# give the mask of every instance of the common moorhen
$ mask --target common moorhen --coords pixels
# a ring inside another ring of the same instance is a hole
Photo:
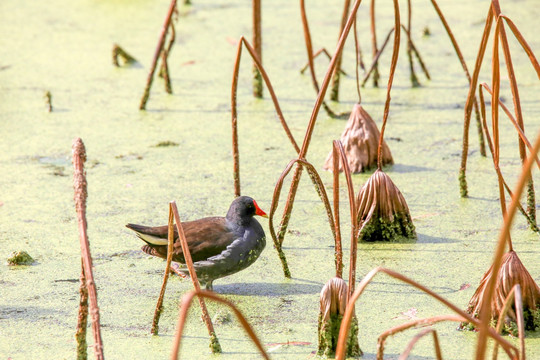
[[[267,217],[266,213],[260,209],[253,198],[245,196],[240,196],[233,201],[225,217],[209,217],[181,223],[185,235],[198,279],[202,284],[206,284],[206,289],[212,290],[212,283],[216,279],[230,275],[242,270],[254,263],[263,250],[266,244],[265,234],[260,224],[253,216],[257,215]],[[151,227],[131,224],[125,226],[136,232],[137,236],[148,244],[141,247],[145,253],[162,258],[167,258],[167,241],[168,226]],[[173,261],[185,264],[185,261],[176,227],[174,230]],[[188,268],[184,266],[176,269],[185,275],[189,275]]]

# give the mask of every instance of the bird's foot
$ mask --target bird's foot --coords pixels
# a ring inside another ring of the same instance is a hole
[[[180,271],[180,266],[176,263],[171,263],[170,270],[170,272],[175,274],[181,277],[182,278],[187,278],[187,275]]]

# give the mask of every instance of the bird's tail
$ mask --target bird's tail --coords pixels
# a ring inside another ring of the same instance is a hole
[[[150,245],[160,246],[167,245],[168,241],[166,237],[165,238],[161,237],[155,235],[152,227],[134,224],[127,224],[126,227],[134,231],[139,238],[145,242]]]

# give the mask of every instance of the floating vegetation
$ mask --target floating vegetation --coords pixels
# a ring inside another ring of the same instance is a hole
[[[20,251],[15,251],[11,253],[7,259],[7,265],[12,266],[27,265],[31,265],[36,262],[35,261],[26,251],[22,250]]]
[[[166,141],[162,141],[153,146],[154,147],[174,147],[179,146],[179,144],[173,141],[167,140]]]

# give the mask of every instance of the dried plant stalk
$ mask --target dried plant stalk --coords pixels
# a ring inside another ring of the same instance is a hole
[[[262,62],[262,41],[261,18],[261,0],[252,0],[253,24],[253,46],[257,55],[258,59]],[[253,71],[253,95],[257,98],[263,98],[263,83],[261,74],[258,68],[258,65],[254,62],[252,67]]]
[[[171,2],[165,20],[157,46],[152,63],[150,72],[149,72],[146,85],[139,107],[140,110],[145,110],[148,99],[150,94],[150,90],[153,80],[154,75],[159,58],[162,52],[168,30],[170,26],[172,17],[176,9],[176,4],[177,0],[171,0]]]
[[[500,334],[502,330],[505,323],[505,318],[508,312],[511,308],[512,302],[514,303],[515,309],[518,336],[520,341],[521,355],[520,359],[524,360],[526,359],[524,334],[525,334],[524,320],[523,303],[521,295],[521,288],[519,284],[515,284],[505,300],[502,310],[497,321],[496,332]],[[494,343],[493,360],[497,360],[498,354],[498,344]],[[515,336],[517,334],[511,334]]]
[[[407,359],[415,344],[423,337],[429,334],[432,334],[433,338],[434,345],[436,357],[437,360],[442,360],[442,355],[436,330],[432,328],[428,328],[421,331],[416,335],[413,338],[408,344],[405,350],[400,356],[398,360],[405,360]]]
[[[499,186],[500,192],[503,186],[512,198],[513,194],[503,177],[499,167],[498,152],[499,147],[497,143],[497,152],[495,152],[495,146],[492,141],[486,121],[485,104],[482,87],[486,89],[492,95],[491,89],[484,83],[479,86],[480,100],[480,107],[482,123],[490,151],[493,159],[495,170],[498,176]],[[517,128],[520,135],[530,150],[532,150],[532,146],[513,119],[512,116],[502,102],[498,102]],[[518,208],[523,215],[527,220],[532,228],[537,229],[534,231],[540,232],[540,230],[534,221],[530,219],[528,214],[518,202]],[[501,209],[503,212],[503,217],[506,210],[506,201],[504,195],[504,191],[500,195]],[[540,161],[535,153],[537,166],[540,168]],[[497,130],[497,139],[498,137],[498,128]]]
[[[324,54],[330,61],[331,57],[331,56],[327,49],[323,47],[313,53],[312,59],[315,60],[319,55]],[[308,69],[310,65],[308,60],[300,70],[300,74],[304,74],[307,69]],[[341,74],[346,76],[347,74],[343,69],[339,69]],[[306,9],[302,8],[303,12],[303,14],[305,14],[305,10]],[[317,86],[318,88],[318,83]]]
[[[330,97],[331,101],[339,101],[339,96],[340,72],[342,60],[342,56],[340,54],[338,57],[336,66],[334,70],[331,86]],[[346,0],[344,1],[342,17],[340,27],[340,35],[342,33],[346,23],[349,10],[350,6],[350,0]]]
[[[333,160],[333,210],[335,230],[335,254],[336,278],[342,278],[343,266],[343,256],[341,236],[340,222],[339,201],[339,170],[338,166],[339,162],[339,155],[338,150],[334,142],[332,154]]]
[[[317,355],[331,358],[335,353],[341,322],[347,306],[348,298],[348,288],[346,283],[342,278],[334,277],[327,282],[321,291],[320,296],[320,309],[318,323],[318,348]],[[355,316],[353,315],[351,330],[347,340],[347,357],[357,358],[363,355],[358,343],[358,322]]]
[[[492,99],[493,106],[492,113],[492,117],[498,116],[499,86],[499,52],[498,48],[499,34],[504,55],[513,102],[516,120],[520,128],[524,133],[524,126],[519,91],[513,67],[512,60],[503,20],[499,16],[501,12],[499,4],[497,0],[492,0],[492,7],[494,12],[497,17],[494,33],[494,37],[492,67],[493,81],[492,86],[493,90]],[[527,198],[527,211],[531,219],[536,223],[536,207],[534,186],[532,177],[528,181]],[[522,163],[526,160],[525,144],[519,136],[518,138],[519,152]]]
[[[274,227],[273,220],[278,204],[284,180],[291,170],[294,165],[297,164],[296,169],[304,167],[306,168],[315,185],[316,190],[318,193],[325,206],[330,226],[335,241],[336,240],[335,225],[331,208],[326,191],[321,179],[313,165],[305,160],[297,159],[293,159],[288,164],[280,176],[276,184],[269,213],[269,230],[282,265],[285,277],[290,278],[291,276],[285,255],[282,249],[282,241],[285,235],[280,233],[276,234]],[[283,231],[280,227],[279,231]]]
[[[373,67],[372,65],[373,73],[373,86],[378,87],[379,74],[378,67],[378,57],[379,51],[377,47],[376,29],[375,14],[375,0],[371,0],[370,7],[370,22],[372,41],[372,45]],[[367,81],[367,78],[364,80]],[[369,74],[371,71],[367,73]]]
[[[468,150],[469,140],[469,132],[470,122],[477,84],[480,71],[488,40],[493,19],[493,14],[490,6],[486,19],[484,30],[476,59],[472,77],[471,77],[468,95],[466,100],[465,109],[463,135],[462,150],[461,161],[459,173],[459,180],[461,197],[468,197],[468,191],[466,177],[466,170]]]
[[[411,31],[411,26],[412,14],[411,1],[407,0],[407,26],[405,30],[407,37],[407,54],[409,62],[410,76],[412,87],[419,87],[420,83],[415,73],[412,54],[412,41],[410,33]]]
[[[380,133],[375,122],[360,104],[355,104],[345,128],[341,136],[341,142],[345,150],[348,165],[352,173],[360,173],[371,169],[377,166],[377,150]],[[383,139],[382,162],[382,166],[393,164],[393,159],[389,148]],[[330,153],[327,158],[323,167],[326,170],[330,170],[334,167],[333,162],[332,153]],[[343,171],[343,163],[339,162],[339,171]]]
[[[124,64],[132,64],[137,62],[137,61],[133,56],[128,53],[121,47],[117,44],[113,44],[112,57],[113,66],[114,65],[119,68],[121,65],[118,59],[121,58]]]
[[[330,80],[332,74],[336,66],[337,58],[341,53],[346,39],[353,24],[361,0],[356,0],[353,5],[346,24],[339,41],[337,47],[325,76],[310,118],[302,146],[301,150],[298,156],[299,159],[304,159],[308,150],[314,128],[319,111],[324,99]],[[297,167],[291,183],[289,192],[278,233],[280,237],[277,242],[282,242],[287,229],[296,193],[301,175],[301,167]],[[399,31],[396,31],[396,35],[389,79],[388,84],[387,96],[383,118],[387,119],[390,100],[390,90],[397,60],[399,45]],[[395,22],[396,29],[400,29],[399,10],[399,6],[396,0],[394,0]]]
[[[358,223],[355,216],[356,212],[356,207],[354,190],[350,170],[348,166],[348,161],[342,143],[338,140],[333,140],[333,148],[337,158],[338,153],[344,166],[344,172],[346,179],[348,193],[351,224],[351,237],[350,256],[349,279],[348,287],[349,289],[349,296],[351,296],[354,291],[356,275],[357,244],[356,235],[358,227]],[[339,194],[339,182],[335,180],[335,187],[337,187],[337,191],[335,190],[334,195]],[[338,172],[335,165],[334,166],[334,175],[335,179],[338,178]],[[336,227],[336,233],[338,232],[339,226],[339,216],[337,216]],[[335,209],[335,213],[339,214],[339,209]],[[333,164],[337,164],[337,159]]]
[[[176,38],[176,32],[174,22],[171,21],[170,25],[171,35],[167,47],[162,51],[161,56],[162,60],[160,69],[159,76],[163,78],[165,86],[165,91],[169,94],[173,93],[172,89],[172,85],[170,80],[170,76],[168,64],[168,57],[173,46]]]
[[[84,163],[86,160],[86,153],[84,144],[80,138],[76,138],[73,142],[72,149],[72,158],[74,169],[73,181],[75,194],[74,197],[77,216],[83,268],[83,273],[80,278],[85,280],[86,290],[88,293],[93,334],[94,338],[94,352],[97,359],[104,359],[103,345],[100,328],[100,318],[99,309],[97,301],[97,291],[93,275],[92,267],[92,260],[87,233],[86,204],[87,194],[87,186],[86,175],[84,169]],[[81,306],[79,317],[84,315],[85,309]],[[84,322],[79,318],[78,324],[82,326]],[[78,338],[82,339],[86,336],[82,333]],[[84,297],[83,289],[81,289],[81,298]],[[78,333],[83,329],[78,329]],[[79,352],[78,356],[82,356]]]
[[[166,264],[162,286],[160,292],[156,306],[152,326],[151,333],[157,336],[159,327],[158,326],[160,316],[163,309],[163,300],[169,276],[171,269],[171,264],[173,255],[174,235],[174,215],[172,210],[172,206],[170,203],[169,208],[168,233],[168,244],[167,253]]]
[[[305,0],[300,0],[300,4],[301,16],[308,59],[308,63],[307,66],[309,66],[312,83],[317,93],[319,93],[320,89],[315,72],[314,58],[318,55],[313,53],[313,50],[311,36],[305,8]],[[322,106],[330,117],[335,118],[341,118],[344,114],[336,114],[326,103],[323,98],[322,102]],[[319,51],[323,51],[328,54],[324,48]],[[339,73],[342,73],[341,68]],[[330,59],[332,57],[328,56]]]
[[[173,213],[179,238],[187,267],[196,293],[201,291],[200,286],[194,266],[188,244],[182,226],[176,204],[173,200],[170,204],[170,210]],[[219,341],[216,334],[210,317],[203,298],[199,296],[199,303],[201,308],[203,321],[204,321],[209,333],[210,341],[209,347],[213,353],[221,353],[222,351]],[[171,237],[171,232],[169,232],[169,237]],[[172,236],[174,240],[174,232]]]
[[[440,8],[435,0],[430,0],[449,37],[456,54],[461,64],[469,84],[471,83],[471,77],[467,65],[460,49],[451,29],[442,12]],[[475,95],[473,102],[477,126],[478,135],[479,139],[479,147],[481,156],[486,156],[485,143],[480,122],[480,115],[478,106],[478,102]]]
[[[415,228],[411,218],[407,204],[402,194],[392,181],[389,176],[380,170],[377,170],[362,187],[358,195],[356,203],[358,207],[357,214],[359,225],[358,237],[359,241],[393,241],[403,237],[411,239],[416,238]]]
[[[78,315],[77,328],[76,332],[75,337],[77,344],[77,360],[87,360],[87,347],[86,334],[88,315],[88,290],[86,284],[86,279],[84,275],[84,265],[81,258],[80,292],[79,308]]]
[[[494,275],[493,264],[483,276],[479,286],[469,302],[467,312],[473,316],[479,317],[482,307],[489,305],[491,314],[489,321],[496,321],[500,316],[503,311],[505,300],[509,295],[515,285],[519,285],[521,289],[524,313],[525,329],[534,331],[540,324],[540,288],[536,283],[523,264],[515,251],[509,251],[503,257],[501,266],[495,277],[495,288],[492,296],[488,298],[486,293],[490,280]],[[516,314],[513,310],[509,310],[505,323],[511,327],[510,322],[517,322]],[[462,328],[469,329],[466,324],[462,324]]]
[[[345,342],[348,336],[349,330],[354,309],[354,305],[365,289],[377,273],[382,272],[394,278],[404,282],[418,289],[432,297],[446,306],[461,317],[477,326],[481,323],[479,320],[471,316],[452,303],[417,282],[389,269],[378,267],[369,272],[362,280],[355,291],[352,297],[349,298],[349,302],[344,316],[342,321],[336,354],[336,360],[343,360],[345,357]],[[494,329],[486,328],[486,334],[498,342],[511,359],[518,359],[518,349],[494,331]]]
[[[512,94],[516,119],[522,131],[523,129],[523,123],[518,89],[513,68],[508,42],[504,28],[501,24],[504,19],[527,54],[540,79],[540,66],[531,49],[513,22],[501,13],[500,7],[498,1],[493,0],[489,8],[482,39],[477,57],[474,71],[470,82],[470,86],[465,107],[465,112],[462,153],[459,176],[461,197],[467,197],[466,167],[468,150],[468,132],[472,108],[472,99],[474,98],[480,70],[484,56],[491,27],[494,17],[496,22],[495,29],[497,33],[494,37],[494,42],[499,40],[499,31]],[[534,188],[531,178],[531,182],[528,186],[528,212],[530,217],[535,219],[536,224],[536,216],[534,196]],[[523,164],[525,157],[525,146],[521,139],[519,139],[520,156]]]
[[[189,292],[182,298],[177,328],[173,345],[173,349],[171,357],[172,360],[177,360],[186,319],[188,311],[192,303],[194,296],[198,296],[201,301],[203,298],[207,298],[226,305],[226,306],[230,307],[237,317],[240,323],[250,338],[255,343],[263,358],[268,360],[269,358],[262,344],[249,324],[239,309],[231,302],[210,291],[197,289]]]
[[[237,106],[237,97],[238,79],[242,49],[242,44],[247,49],[255,64],[258,68],[271,96],[278,117],[292,145],[299,154],[300,149],[286,122],[282,112],[277,98],[269,78],[255,50],[243,36],[239,40],[233,74],[233,77],[231,89],[231,110],[232,132],[233,156],[233,175],[235,192],[235,196],[240,196],[240,169],[238,143],[238,134],[237,125],[238,121]]]
[[[510,227],[517,208],[517,204],[526,183],[531,176],[530,172],[536,156],[529,156],[523,166],[521,174],[514,191],[514,195],[507,210],[495,252],[492,267],[492,273],[498,273],[503,261],[505,248],[510,232]],[[480,318],[479,335],[476,352],[476,359],[479,360],[483,359],[485,354],[488,334],[490,331],[489,325],[491,316],[491,305],[490,301],[483,301],[480,311]],[[488,299],[492,299],[497,285],[497,277],[490,276],[485,287],[483,298]],[[532,154],[536,154],[540,149],[540,134],[538,134],[534,144]]]
[[[447,321],[461,322],[465,320],[463,317],[454,315],[440,315],[432,317],[429,318],[417,319],[395,326],[385,331],[379,335],[377,342],[377,359],[383,360],[384,356],[384,349],[386,340],[388,337],[412,328],[426,326],[431,326],[437,323]]]

